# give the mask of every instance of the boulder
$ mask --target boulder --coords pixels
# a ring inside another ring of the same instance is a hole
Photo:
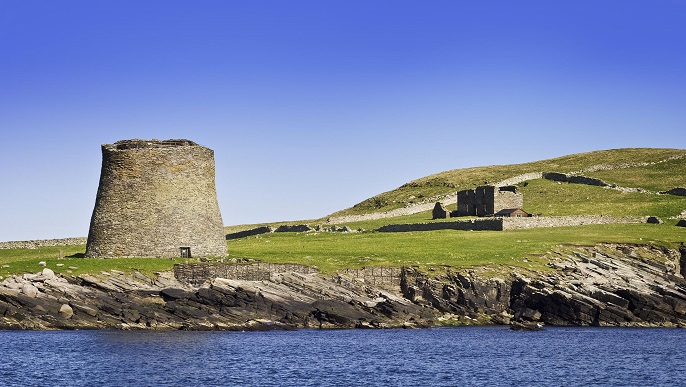
[[[72,308],[67,304],[62,304],[59,310],[59,312],[60,316],[66,319],[68,319],[72,317],[74,313]]]
[[[34,298],[38,295],[39,291],[33,284],[29,283],[25,283],[22,287],[21,289],[22,293],[28,297]]]

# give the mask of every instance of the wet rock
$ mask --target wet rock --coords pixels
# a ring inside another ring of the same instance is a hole
[[[538,331],[541,331],[543,328],[543,324],[539,323],[531,322],[524,323],[526,322],[516,322],[516,321],[511,323],[510,328],[512,330]]]

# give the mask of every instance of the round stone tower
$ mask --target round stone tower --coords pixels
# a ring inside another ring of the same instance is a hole
[[[135,139],[102,145],[102,167],[98,191],[92,216],[86,250],[85,257],[166,257],[225,256],[228,251],[215,189],[215,174],[214,151],[188,140],[141,140]]]

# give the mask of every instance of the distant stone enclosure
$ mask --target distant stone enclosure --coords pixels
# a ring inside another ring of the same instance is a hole
[[[225,256],[227,252],[222,220],[216,195],[214,151],[188,140],[123,140],[115,143],[102,145],[102,166],[99,186],[90,226],[85,257],[138,257]]]

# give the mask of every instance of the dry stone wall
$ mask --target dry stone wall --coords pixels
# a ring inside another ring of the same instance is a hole
[[[584,215],[580,216],[538,217],[512,218],[503,218],[503,230],[508,230],[538,228],[557,227],[588,225],[595,224],[609,224],[632,223],[647,223],[647,217],[615,217],[596,215]]]
[[[610,185],[599,179],[576,175],[568,175],[561,173],[551,172],[547,172],[542,175],[546,179],[554,181],[566,182],[574,184],[578,184],[591,185],[595,186],[606,187]]]
[[[648,217],[616,217],[589,215],[583,215],[581,216],[537,217],[513,218],[500,218],[476,219],[446,222],[419,223],[413,224],[396,224],[384,226],[378,229],[379,232],[403,232],[424,231],[447,230],[482,231],[496,231],[537,228],[576,226],[596,224],[644,223],[646,223]]]
[[[403,224],[394,224],[383,226],[376,231],[381,232],[409,232],[424,231],[447,230],[481,231],[499,231],[503,230],[503,219],[499,218],[492,218],[490,219],[477,219],[456,221],[423,223]]]
[[[532,180],[539,179],[543,178],[543,172],[531,172],[506,179],[495,184],[498,187],[515,185],[527,181]]]
[[[44,247],[61,246],[67,246],[82,245],[86,244],[87,238],[83,237],[78,238],[73,238],[51,239],[39,240],[17,241],[0,242],[0,249],[32,249]]]
[[[176,279],[184,283],[195,286],[200,286],[206,281],[218,278],[223,278],[233,280],[256,281],[274,281],[276,274],[287,273],[314,274],[319,272],[317,268],[310,266],[295,264],[279,264],[259,262],[244,264],[180,264],[174,266],[174,275]],[[398,267],[365,267],[356,269],[351,268],[340,270],[338,274],[366,285],[384,288],[398,288],[404,268]]]
[[[91,222],[86,250],[86,257],[177,257],[181,255],[181,247],[189,247],[191,256],[226,256],[226,242],[215,189],[215,168],[213,151],[187,140],[126,140],[102,146],[102,168],[98,192]]]
[[[667,191],[660,192],[660,194],[666,194],[680,196],[686,196],[686,188],[681,187],[677,187]]]
[[[345,269],[338,272],[339,274],[371,286],[383,288],[395,288],[399,287],[404,268],[398,267],[366,267],[358,269]]]
[[[274,274],[292,272],[303,274],[310,274],[320,272],[314,267],[296,264],[279,264],[258,262],[260,263],[236,264],[179,264],[174,266],[174,275],[179,281],[196,286],[200,285],[206,281],[216,278],[222,278],[235,280],[258,281],[264,281],[273,279]]]

